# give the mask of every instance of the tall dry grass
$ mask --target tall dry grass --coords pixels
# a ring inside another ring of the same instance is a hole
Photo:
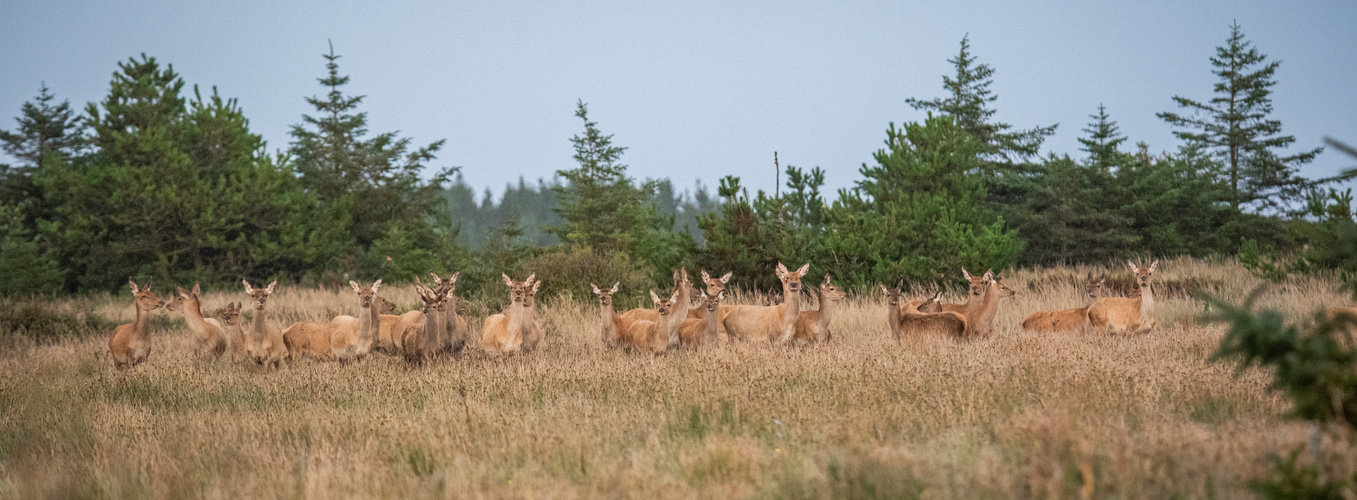
[[[124,373],[113,370],[102,335],[8,349],[0,357],[0,497],[316,498],[697,497],[1077,498],[1088,493],[1097,498],[1236,498],[1247,494],[1245,482],[1267,471],[1266,454],[1282,452],[1306,440],[1308,427],[1282,418],[1288,404],[1267,390],[1267,374],[1209,362],[1222,328],[1194,324],[1204,305],[1182,293],[1160,293],[1158,329],[1146,335],[1116,338],[1094,333],[1029,334],[1017,327],[1027,312],[1079,306],[1082,268],[1008,272],[1004,281],[1020,294],[1002,305],[993,338],[965,343],[944,339],[889,340],[881,297],[868,293],[851,298],[835,321],[833,343],[800,347],[730,344],[654,357],[621,353],[600,346],[597,304],[557,300],[538,304],[546,335],[539,352],[497,361],[475,351],[413,371],[396,358],[378,355],[352,366],[295,359],[290,368],[270,372],[251,366],[191,361],[192,335],[178,322],[159,322],[149,363]],[[1188,280],[1234,301],[1258,283],[1237,266],[1180,260],[1161,263],[1156,292]],[[269,303],[269,316],[280,324],[358,312],[351,291],[282,289]],[[1322,305],[1348,302],[1329,279],[1304,279],[1273,289],[1263,304],[1300,317]],[[132,320],[127,300],[95,298],[71,301],[119,323]],[[204,313],[214,314],[244,294],[215,293],[204,296]],[[383,287],[383,295],[409,308],[416,301],[412,289]],[[1350,448],[1326,442],[1329,463],[1353,463]]]

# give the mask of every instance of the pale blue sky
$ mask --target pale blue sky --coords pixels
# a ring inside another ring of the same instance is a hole
[[[849,187],[882,143],[887,123],[922,119],[903,100],[938,96],[961,37],[969,32],[975,55],[996,69],[997,118],[1020,127],[1060,123],[1043,150],[1080,155],[1076,138],[1101,102],[1132,141],[1147,141],[1155,152],[1177,148],[1169,127],[1153,115],[1173,108],[1172,95],[1208,99],[1214,80],[1208,60],[1237,19],[1250,40],[1271,58],[1283,60],[1274,94],[1275,115],[1298,140],[1295,149],[1319,146],[1325,134],[1357,144],[1357,1],[1320,2],[1122,2],[1050,1],[1021,6],[1016,2],[541,2],[409,3],[357,2],[5,2],[0,11],[0,128],[13,129],[12,118],[44,80],[58,96],[81,107],[104,96],[116,63],[143,52],[173,65],[189,85],[216,86],[224,96],[238,98],[253,127],[274,149],[288,146],[288,128],[311,110],[302,97],[320,94],[326,39],[333,40],[352,94],[365,94],[372,131],[399,130],[419,143],[448,139],[437,166],[460,165],[469,184],[501,191],[505,182],[543,177],[573,165],[568,138],[582,128],[572,113],[577,98],[589,103],[592,117],[628,151],[624,158],[635,177],[671,177],[680,188],[734,172],[753,188],[772,189],[772,152],[777,150],[784,164],[825,167],[830,188]],[[1331,174],[1355,162],[1327,152],[1303,172],[1311,177]]]

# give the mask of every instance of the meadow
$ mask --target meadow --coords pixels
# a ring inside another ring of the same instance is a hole
[[[1206,305],[1189,294],[1197,289],[1236,302],[1259,283],[1235,263],[1179,259],[1162,262],[1155,278],[1158,326],[1147,335],[1115,336],[1090,332],[1024,333],[1018,325],[1030,311],[1081,306],[1082,267],[1003,272],[1004,282],[1019,294],[1002,304],[992,337],[965,343],[943,338],[890,339],[881,294],[867,289],[850,296],[827,345],[780,346],[733,343],[654,356],[604,349],[599,339],[598,303],[564,298],[539,299],[538,316],[547,334],[538,352],[497,360],[475,350],[414,370],[395,357],[377,354],[350,366],[301,359],[280,370],[191,358],[192,338],[179,315],[156,311],[151,359],[141,366],[118,373],[106,353],[108,325],[131,321],[134,313],[128,294],[65,299],[51,305],[87,330],[83,335],[38,338],[23,331],[5,331],[0,353],[0,498],[323,498],[350,497],[451,498],[553,497],[742,498],[1247,498],[1247,482],[1268,472],[1268,453],[1282,454],[1307,440],[1309,426],[1284,418],[1289,402],[1268,389],[1269,373],[1211,361],[1224,327],[1197,323]],[[280,323],[358,313],[353,293],[347,289],[304,289],[282,286],[269,303],[269,317]],[[1333,278],[1300,278],[1271,288],[1260,302],[1300,322],[1320,306],[1350,303]],[[216,317],[228,302],[247,298],[241,291],[205,293],[203,312]],[[1329,464],[1354,463],[1351,446],[1325,438],[1322,448]],[[406,310],[418,302],[411,287],[390,286],[381,292]],[[471,304],[476,332],[483,311]],[[735,302],[758,302],[760,297],[736,295]],[[807,288],[820,281],[813,266]]]

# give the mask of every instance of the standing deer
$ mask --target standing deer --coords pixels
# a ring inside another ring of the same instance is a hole
[[[610,347],[618,345],[620,336],[627,331],[631,324],[620,316],[615,315],[612,297],[619,289],[620,282],[616,282],[611,289],[604,290],[591,283],[592,290],[599,298],[601,309],[601,338],[604,345]]]
[[[1013,297],[1016,293],[994,278],[991,273],[988,286],[981,304],[980,309],[974,316],[966,316],[967,324],[965,335],[970,338],[979,338],[988,337],[992,331],[994,318],[997,314],[1000,301],[1005,298]]]
[[[227,343],[221,323],[214,318],[204,318],[201,313],[200,290],[200,285],[196,282],[191,291],[187,291],[181,287],[176,287],[177,297],[165,307],[170,311],[176,311],[182,308],[186,323],[190,330],[197,334],[195,353],[197,357],[204,359],[214,359],[219,357],[226,351]]]
[[[1097,329],[1104,329],[1109,333],[1143,333],[1151,331],[1156,323],[1154,311],[1155,301],[1150,281],[1153,274],[1157,269],[1157,259],[1146,269],[1139,268],[1131,261],[1127,262],[1136,279],[1140,296],[1133,298],[1107,297],[1098,299],[1089,309],[1088,315],[1091,326]]]
[[[943,312],[954,312],[963,314],[968,321],[974,321],[983,303],[984,295],[987,288],[987,283],[992,280],[994,276],[992,269],[987,270],[982,276],[972,276],[963,266],[962,270],[964,278],[968,281],[968,301],[963,304],[941,304]]]
[[[1089,326],[1088,313],[1091,306],[1100,298],[1105,282],[1106,275],[1095,279],[1090,271],[1087,277],[1085,295],[1086,305],[1081,308],[1053,311],[1037,311],[1028,316],[1022,323],[1023,330],[1050,332],[1071,331]]]
[[[518,353],[522,349],[524,327],[523,322],[525,310],[523,303],[535,278],[535,272],[522,282],[515,281],[502,273],[502,280],[509,289],[510,303],[502,313],[489,316],[483,324],[481,346],[484,351],[493,355],[505,355]]]
[[[334,332],[330,340],[331,354],[334,359],[341,362],[362,359],[371,349],[374,337],[374,315],[379,313],[373,308],[378,307],[374,301],[377,292],[383,280],[379,279],[369,286],[361,286],[356,282],[351,280],[350,285],[358,297],[360,306],[356,330],[340,329]]]
[[[521,324],[523,341],[522,352],[527,353],[536,349],[542,338],[542,330],[535,313],[535,295],[543,281],[538,280],[533,283],[532,287],[528,289],[523,301],[523,316]]]
[[[667,299],[662,299],[651,289],[650,294],[655,305],[657,321],[639,320],[632,324],[622,338],[622,344],[631,348],[656,354],[664,352],[671,344],[671,339],[677,339],[677,332],[686,316],[687,305],[680,301],[681,292],[677,290]]]
[[[129,276],[129,286],[133,294],[136,318],[133,323],[121,325],[115,328],[109,342],[109,350],[117,369],[121,370],[142,363],[148,358],[151,347],[147,325],[151,312],[162,305],[161,301],[151,290],[151,280],[141,289]]]
[[[795,324],[800,312],[801,279],[808,272],[809,262],[796,271],[789,271],[780,261],[776,269],[777,276],[783,285],[784,303],[778,306],[758,306],[744,305],[732,307],[722,322],[726,329],[728,337],[737,337],[742,340],[765,341],[784,343],[790,340],[795,332]]]
[[[442,286],[447,285],[445,312],[445,334],[441,343],[441,349],[444,354],[453,354],[461,352],[468,340],[469,333],[466,319],[458,311],[459,300],[455,295],[457,278],[461,275],[459,270],[445,280],[440,278],[436,273],[430,273],[437,285]]]
[[[228,348],[231,353],[231,361],[236,362],[243,361],[247,356],[247,340],[245,334],[240,325],[241,310],[244,304],[237,302],[229,302],[224,310],[222,316],[223,329],[228,342]]]
[[[940,301],[942,292],[937,292],[932,298],[901,302],[901,291],[903,287],[903,280],[895,287],[889,290],[882,284],[878,284],[887,298],[887,320],[893,335],[897,341],[909,336],[940,335],[959,337],[964,334],[967,322],[965,316],[958,312],[944,311]]]
[[[257,364],[277,368],[290,357],[280,329],[265,318],[265,309],[268,297],[274,290],[276,286],[276,279],[264,289],[253,288],[246,280],[242,280],[245,292],[250,295],[254,303],[254,310],[249,336],[249,353],[251,357]]]
[[[720,316],[720,303],[724,295],[724,289],[718,291],[713,294],[709,287],[703,294],[703,301],[700,307],[689,309],[688,318],[682,321],[678,332],[680,345],[687,347],[696,347],[705,342],[715,345],[718,340],[718,328]],[[699,311],[695,319],[693,311]]]
[[[818,310],[801,311],[795,325],[795,334],[794,339],[809,342],[826,342],[830,340],[832,335],[829,326],[838,304],[846,298],[847,294],[839,288],[831,283],[830,276],[827,272],[824,281],[818,286],[820,306]]]

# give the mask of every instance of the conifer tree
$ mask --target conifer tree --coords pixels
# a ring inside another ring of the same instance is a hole
[[[980,140],[986,147],[982,153],[1005,162],[1027,158],[1037,155],[1045,138],[1053,134],[1058,125],[1022,130],[1013,130],[1010,124],[991,120],[996,111],[988,106],[999,98],[989,89],[994,71],[989,65],[976,62],[976,57],[971,54],[968,34],[961,41],[960,53],[949,61],[954,65],[956,73],[953,77],[943,76],[944,88],[950,95],[929,100],[910,98],[905,101],[915,109],[938,112],[952,117],[959,126]]]
[[[69,161],[85,149],[84,124],[68,102],[54,103],[55,97],[44,82],[35,100],[23,103],[20,115],[15,120],[19,126],[13,131],[0,130],[0,150],[17,159],[18,163],[11,165],[0,164],[0,203],[25,206],[25,226],[32,230],[34,221],[37,217],[50,217],[50,209],[34,179],[44,161]]]
[[[1278,152],[1296,141],[1295,136],[1281,135],[1282,123],[1269,117],[1273,109],[1271,95],[1280,61],[1271,61],[1247,40],[1237,22],[1232,24],[1226,44],[1217,48],[1211,62],[1220,80],[1214,85],[1214,97],[1205,102],[1177,96],[1172,99],[1191,114],[1164,112],[1156,115],[1178,128],[1174,134],[1191,144],[1212,154],[1222,162],[1224,171],[1220,173],[1221,182],[1229,187],[1226,200],[1238,211],[1248,206],[1256,210],[1276,209],[1300,198],[1312,183],[1298,174],[1300,166],[1313,160],[1322,147],[1287,156]]]
[[[555,188],[559,201],[556,210],[563,220],[561,224],[548,230],[570,244],[602,251],[632,252],[635,246],[658,221],[653,206],[648,202],[654,194],[654,183],[643,183],[638,186],[626,174],[627,166],[619,161],[626,148],[613,145],[612,136],[603,134],[597,127],[597,123],[589,120],[586,104],[582,100],[577,103],[575,115],[583,121],[584,133],[570,138],[575,150],[573,157],[578,164],[578,168],[556,171],[567,182]]]
[[[1088,164],[1101,170],[1107,172],[1118,164],[1121,157],[1117,147],[1128,139],[1120,134],[1119,127],[1106,112],[1105,105],[1099,104],[1097,114],[1090,116],[1094,121],[1082,130],[1090,135],[1086,138],[1082,137],[1077,139],[1084,147],[1079,149],[1089,153]]]

